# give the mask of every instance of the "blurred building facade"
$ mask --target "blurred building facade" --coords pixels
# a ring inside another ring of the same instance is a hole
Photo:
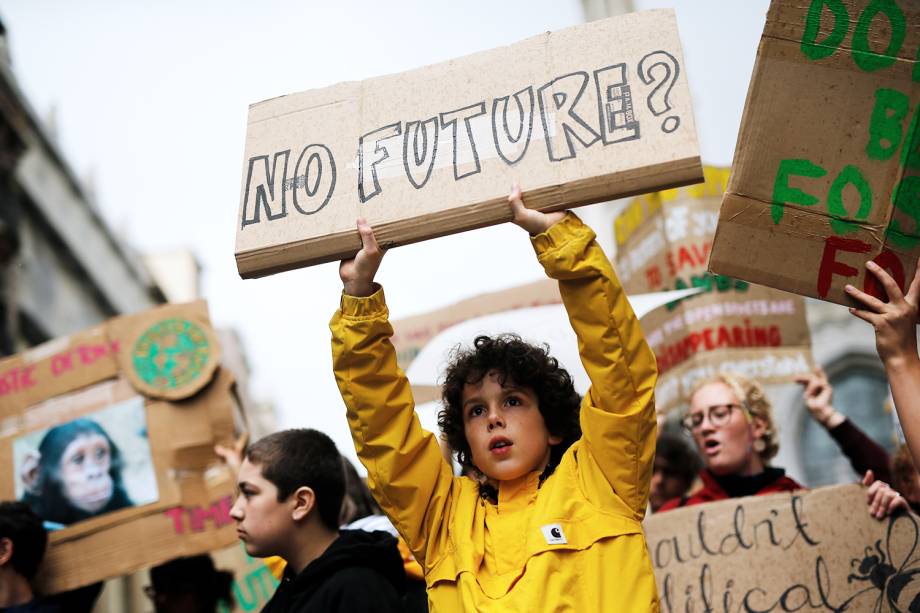
[[[0,23],[1,52],[0,59],[0,297],[0,353],[8,355],[55,337],[66,335],[92,326],[118,314],[139,311],[163,302],[165,298],[140,261],[115,235],[100,217],[90,194],[80,182],[23,94],[13,73],[6,48],[6,32]]]
[[[0,21],[0,356],[11,355],[46,341],[83,330],[115,316],[144,310],[168,302],[186,302],[200,298],[201,267],[191,252],[182,251],[143,257],[131,250],[104,221],[96,207],[91,189],[81,182],[55,142],[53,122],[43,122],[27,100],[16,79],[9,56],[6,29]],[[224,365],[235,375],[237,400],[253,438],[258,438],[276,429],[273,405],[253,402],[249,392],[250,369],[241,340],[235,330],[218,330]],[[151,602],[145,597],[143,587],[148,582],[147,571],[106,581],[94,610],[98,613],[151,610]]]

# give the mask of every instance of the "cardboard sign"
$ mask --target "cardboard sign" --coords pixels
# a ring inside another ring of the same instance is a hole
[[[479,295],[438,310],[399,320],[393,322],[394,334],[391,339],[397,352],[397,359],[400,367],[405,371],[426,344],[439,333],[457,324],[478,317],[517,309],[562,303],[557,280],[544,279],[509,289]]]
[[[239,544],[211,553],[216,569],[232,571],[234,575],[232,590],[234,601],[233,609],[220,604],[218,609],[219,613],[239,613],[255,611],[261,611],[271,598],[276,590],[279,582],[273,575],[268,567],[261,559],[253,558],[247,554],[243,545]]]
[[[913,277],[920,248],[920,86],[920,64],[917,60],[920,43],[920,3],[908,0],[772,0],[760,45],[738,139],[729,185],[722,206],[710,267],[714,272],[837,303],[849,304],[842,287],[848,283],[881,297],[884,293],[864,264],[871,259],[889,272],[902,288]]]
[[[361,246],[354,224],[357,216],[368,218],[383,246],[405,244],[510,220],[506,199],[513,179],[521,182],[529,207],[545,211],[559,210],[701,180],[701,166],[674,11],[656,10],[597,21],[538,36],[512,45],[404,73],[289,95],[251,105],[249,113],[235,251],[240,276],[253,277],[352,256]]]
[[[809,491],[734,499],[683,508],[653,515],[643,523],[658,586],[662,613],[693,611],[869,611],[886,612],[915,611],[920,604],[920,552],[918,548],[920,517],[906,512],[880,521],[870,517],[863,487],[856,485],[843,485]]]
[[[59,338],[0,362],[0,499],[27,501],[50,529],[49,547],[37,582],[46,593],[68,590],[150,566],[178,556],[201,553],[236,541],[235,524],[229,515],[235,488],[235,478],[213,453],[214,443],[228,443],[234,436],[233,379],[229,372],[218,368],[219,353],[204,302],[160,307],[137,315],[119,317],[80,334]]]
[[[704,184],[645,195],[634,199],[614,221],[614,233],[618,245],[616,269],[629,294],[693,287],[703,287],[703,293],[651,312],[640,319],[644,333],[657,358],[659,374],[656,396],[657,411],[664,413],[683,404],[696,381],[719,372],[733,372],[755,378],[765,383],[787,382],[796,375],[808,372],[813,366],[804,299],[798,296],[706,271],[728,169],[706,166]]]

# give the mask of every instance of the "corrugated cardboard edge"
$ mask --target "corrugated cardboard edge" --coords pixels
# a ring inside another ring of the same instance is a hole
[[[524,196],[527,207],[546,212],[566,209],[649,192],[703,182],[703,170],[700,157],[695,156],[669,162],[582,180],[563,185],[550,186],[525,192]],[[434,214],[400,220],[373,228],[379,243],[386,248],[413,243],[454,233],[490,226],[509,221],[511,217],[506,198],[502,197]],[[360,237],[355,230],[314,239],[243,252],[236,253],[238,272],[242,278],[256,278],[294,269],[353,257],[360,248]],[[320,246],[327,255],[318,257],[312,255]]]

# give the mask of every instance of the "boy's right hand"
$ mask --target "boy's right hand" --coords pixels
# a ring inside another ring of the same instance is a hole
[[[508,201],[511,208],[513,217],[512,222],[528,231],[533,236],[545,232],[548,228],[565,217],[565,211],[546,213],[532,209],[528,209],[524,204],[521,190],[519,185],[516,181],[512,186]]]
[[[341,261],[339,271],[345,294],[357,297],[367,297],[375,292],[374,281],[375,275],[382,261],[385,251],[379,247],[372,229],[363,218],[357,218],[357,228],[362,241],[362,247],[353,258]]]

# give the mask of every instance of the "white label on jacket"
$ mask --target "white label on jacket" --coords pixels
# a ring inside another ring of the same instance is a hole
[[[560,524],[549,524],[541,527],[541,530],[547,543],[551,545],[556,544],[566,544],[567,540]]]

